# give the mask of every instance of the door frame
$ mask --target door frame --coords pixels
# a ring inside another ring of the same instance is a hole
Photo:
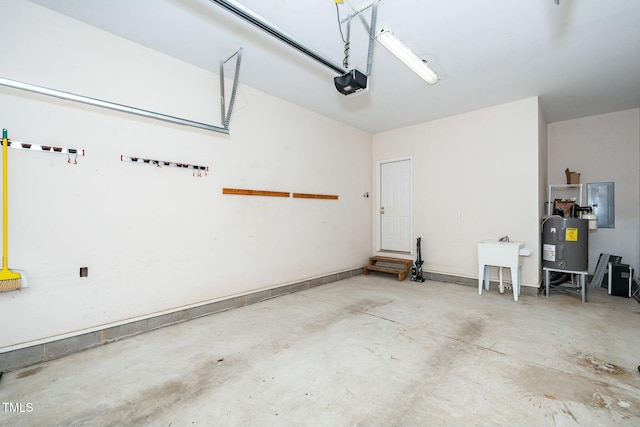
[[[381,173],[381,168],[383,164],[409,160],[410,170],[409,190],[410,198],[410,210],[409,214],[410,218],[410,235],[413,242],[414,228],[414,218],[413,214],[414,208],[414,201],[413,182],[414,178],[413,161],[413,156],[404,156],[402,157],[383,159],[376,161],[376,203],[374,207],[375,223],[375,240],[376,244],[375,248],[377,253],[388,253],[414,255],[415,249],[412,244],[410,251],[406,252],[402,251],[382,251],[381,246],[382,237],[381,228],[382,227],[380,210],[381,206],[381,194],[382,190]]]

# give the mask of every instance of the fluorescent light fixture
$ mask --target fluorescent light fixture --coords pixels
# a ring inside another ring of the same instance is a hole
[[[402,41],[390,30],[386,29],[382,29],[376,37],[377,41],[379,42],[394,55],[429,84],[433,85],[433,84],[437,83],[440,77],[428,66],[426,61],[420,58]]]

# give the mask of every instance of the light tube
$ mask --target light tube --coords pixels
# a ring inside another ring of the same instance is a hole
[[[432,85],[438,82],[440,77],[427,65],[427,62],[418,57],[415,53],[390,30],[386,29],[382,29],[376,37],[377,41],[379,42],[394,55],[413,71],[428,83]]]

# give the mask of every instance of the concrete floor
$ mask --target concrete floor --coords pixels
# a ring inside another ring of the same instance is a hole
[[[640,425],[640,311],[636,300],[607,296],[604,289],[588,287],[588,303],[582,304],[577,296],[553,293],[549,298],[523,295],[517,304],[509,293],[501,294],[494,287],[479,297],[477,288],[436,282],[399,282],[391,275],[371,273],[179,324],[42,364],[6,373],[0,382],[0,425],[23,426],[332,426],[566,426]]]

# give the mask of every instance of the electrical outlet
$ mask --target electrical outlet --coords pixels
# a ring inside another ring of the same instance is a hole
[[[456,219],[459,220],[463,220],[464,218],[464,214],[461,212],[460,212],[456,214]]]

